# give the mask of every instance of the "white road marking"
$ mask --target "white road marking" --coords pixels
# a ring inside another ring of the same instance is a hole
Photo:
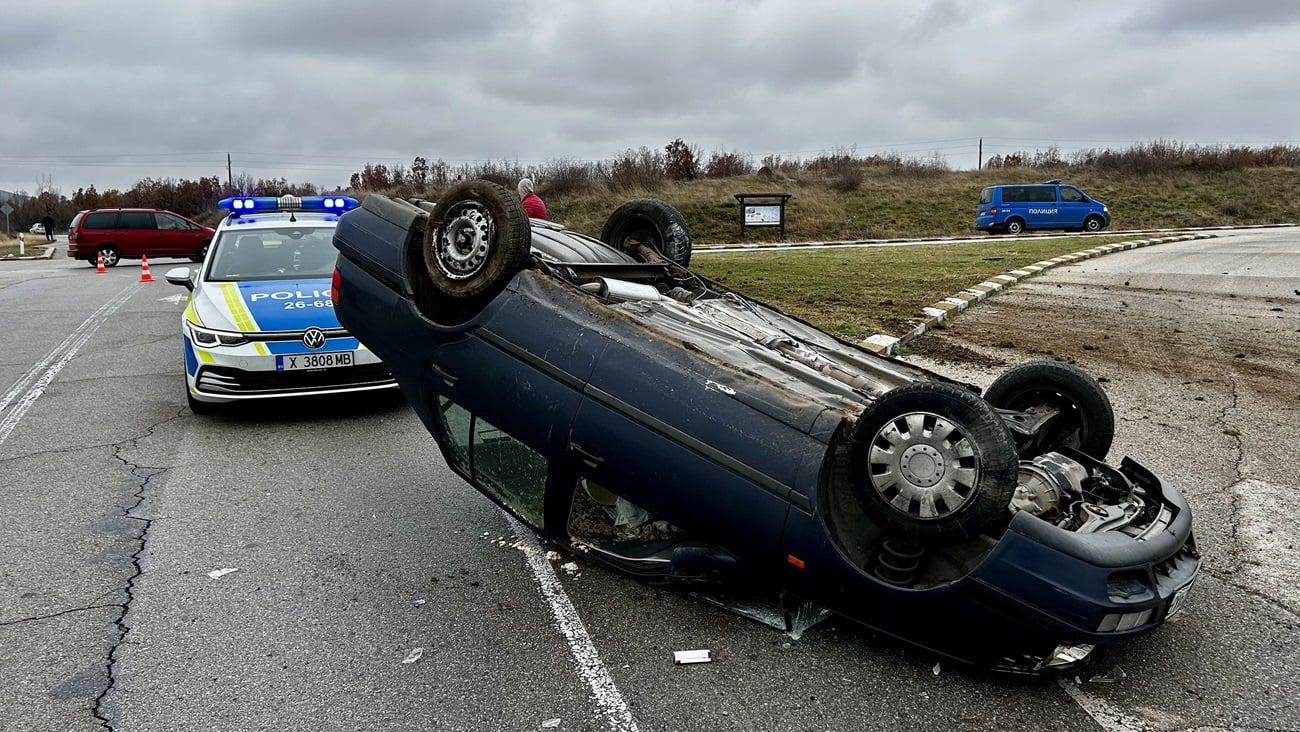
[[[1105,732],[1144,732],[1150,729],[1149,725],[1118,708],[1103,699],[1085,691],[1070,680],[1062,678],[1057,680],[1059,685]]]
[[[49,352],[35,365],[15,382],[0,400],[0,413],[5,417],[0,422],[0,444],[3,444],[21,419],[59,373],[72,359],[98,329],[105,319],[122,306],[135,290],[134,283],[112,298],[82,323],[61,343]]]
[[[508,523],[518,538],[516,545],[522,550],[538,582],[540,590],[550,606],[558,628],[568,641],[578,676],[589,686],[600,714],[606,721],[609,729],[615,732],[638,732],[638,727],[626,703],[600,658],[575,608],[563,588],[538,540],[530,530],[509,514],[505,514]]]
[[[189,296],[183,292],[166,297],[158,298],[158,301],[167,302],[175,304],[180,304]]]

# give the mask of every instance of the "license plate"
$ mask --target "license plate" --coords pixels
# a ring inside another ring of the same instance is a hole
[[[331,352],[277,356],[277,370],[281,371],[300,370],[308,370],[350,366],[354,365],[354,352],[350,351]]]
[[[1167,621],[1184,608],[1188,593],[1192,587],[1191,582],[1189,584],[1176,592],[1173,597],[1166,614],[1165,619]]]

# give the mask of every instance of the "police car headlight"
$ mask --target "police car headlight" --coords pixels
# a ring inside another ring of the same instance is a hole
[[[243,334],[202,328],[191,323],[187,323],[193,341],[197,344],[204,347],[231,346],[236,346],[249,342]]]

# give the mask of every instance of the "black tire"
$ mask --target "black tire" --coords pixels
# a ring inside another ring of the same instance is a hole
[[[1011,218],[1005,223],[1004,231],[1009,235],[1016,236],[1024,233],[1025,229],[1025,225],[1024,221],[1018,218]]]
[[[620,206],[609,216],[602,229],[600,239],[614,248],[629,254],[636,255],[639,244],[648,244],[666,259],[683,267],[689,267],[692,251],[691,240],[685,219],[676,208],[659,199],[643,198],[630,201]]]
[[[1105,459],[1113,441],[1115,424],[1112,406],[1100,384],[1082,369],[1060,361],[1045,360],[1026,363],[1012,368],[995,380],[983,396],[993,407],[1035,413],[1050,410],[1060,412],[1051,433],[1038,442],[1040,451],[1065,446],[1077,449],[1099,460]]]
[[[117,248],[111,245],[103,245],[97,249],[97,256],[91,262],[91,266],[98,266],[98,254],[102,254],[105,267],[109,268],[117,266],[121,258],[120,253]]]
[[[494,294],[502,289],[527,264],[531,245],[531,227],[518,196],[499,185],[485,180],[472,180],[453,186],[439,200],[425,230],[423,249],[425,269],[434,288],[450,298],[465,299]]]
[[[860,416],[849,439],[849,473],[855,497],[865,513],[888,534],[922,544],[946,543],[999,532],[1010,519],[1009,505],[1017,483],[1018,461],[1014,441],[1006,424],[989,404],[965,388],[938,382],[917,382],[887,392]]]
[[[1086,218],[1084,223],[1083,230],[1086,232],[1093,233],[1100,232],[1104,227],[1104,223],[1101,217],[1093,215]]]
[[[192,413],[199,415],[212,415],[221,412],[221,405],[197,400],[187,391],[186,396],[188,405]]]
[[[201,262],[206,258],[210,245],[210,241],[202,245],[194,256],[188,258],[193,262]]]

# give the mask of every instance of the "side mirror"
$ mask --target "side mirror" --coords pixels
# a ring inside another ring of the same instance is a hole
[[[188,267],[179,267],[168,270],[165,274],[164,277],[167,282],[174,285],[183,286],[188,290],[193,291],[194,285],[191,279],[191,269]]]

